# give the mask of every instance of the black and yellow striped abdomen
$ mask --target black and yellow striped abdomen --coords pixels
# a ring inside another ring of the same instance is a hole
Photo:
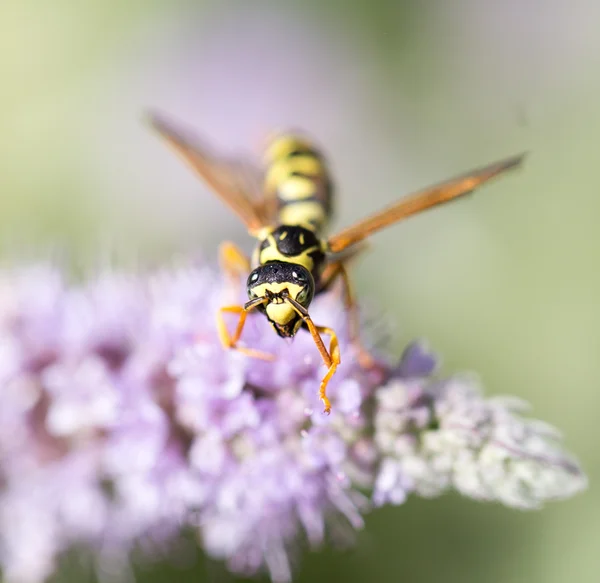
[[[325,228],[332,212],[332,186],[326,162],[321,154],[312,144],[302,137],[289,134],[279,136],[272,141],[266,152],[267,173],[265,179],[265,190],[267,195],[277,198],[278,223],[288,225],[303,225],[319,233]]]

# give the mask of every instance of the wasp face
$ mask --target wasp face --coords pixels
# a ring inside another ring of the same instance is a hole
[[[269,300],[259,309],[266,314],[268,319],[280,336],[289,337],[294,336],[301,325],[303,320],[291,304],[287,302],[285,298],[291,298],[307,309],[313,299],[315,286],[313,278],[309,271],[300,265],[278,261],[271,261],[254,269],[250,274],[247,281],[248,296],[250,300],[260,297]]]

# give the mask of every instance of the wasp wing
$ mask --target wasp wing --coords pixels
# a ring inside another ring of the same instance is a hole
[[[445,182],[414,193],[330,237],[327,242],[327,250],[332,253],[338,253],[363,240],[372,234],[386,227],[413,215],[435,206],[454,200],[461,196],[468,194],[485,182],[511,169],[518,167],[524,159],[524,153],[472,171]]]
[[[195,136],[159,114],[152,113],[148,116],[151,125],[159,134],[184,160],[243,222],[251,234],[270,224],[269,207],[263,197],[263,174],[253,165],[244,160],[219,156]]]

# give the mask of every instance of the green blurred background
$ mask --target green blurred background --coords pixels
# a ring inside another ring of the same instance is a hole
[[[2,255],[29,260],[67,250],[74,265],[93,265],[107,258],[130,265],[159,263],[176,253],[200,253],[214,261],[218,242],[225,237],[251,246],[239,224],[143,126],[142,113],[149,107],[168,112],[204,132],[217,146],[256,150],[267,132],[279,126],[301,127],[317,137],[329,153],[339,184],[337,225],[343,225],[413,189],[512,153],[530,151],[525,169],[485,189],[479,196],[407,222],[374,238],[371,251],[354,270],[361,297],[375,313],[391,315],[397,352],[410,339],[423,336],[444,358],[446,371],[476,370],[490,394],[515,394],[533,403],[533,414],[558,426],[590,475],[591,487],[583,496],[529,514],[448,496],[432,501],[411,499],[405,506],[373,512],[355,550],[330,549],[304,557],[297,581],[482,582],[486,583],[596,581],[600,570],[600,498],[595,484],[600,477],[597,427],[600,369],[600,161],[600,5],[594,0],[498,0],[249,2],[161,0],[51,0],[6,0],[0,8],[0,219]],[[201,560],[192,571],[163,566],[138,571],[139,581],[232,581],[224,569]],[[84,580],[80,572],[66,570],[59,580]]]

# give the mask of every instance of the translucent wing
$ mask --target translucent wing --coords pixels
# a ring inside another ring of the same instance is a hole
[[[189,132],[178,127],[163,116],[153,113],[149,115],[150,124],[161,136],[226,204],[244,223],[250,232],[255,232],[270,224],[270,207],[263,195],[263,175],[255,166],[241,159],[229,158],[215,155],[210,148]]]
[[[403,219],[435,206],[454,200],[461,196],[469,193],[482,184],[506,171],[518,167],[524,159],[524,153],[472,171],[443,183],[425,189],[412,194],[330,237],[327,243],[329,252],[338,253],[364,239],[376,232]]]

